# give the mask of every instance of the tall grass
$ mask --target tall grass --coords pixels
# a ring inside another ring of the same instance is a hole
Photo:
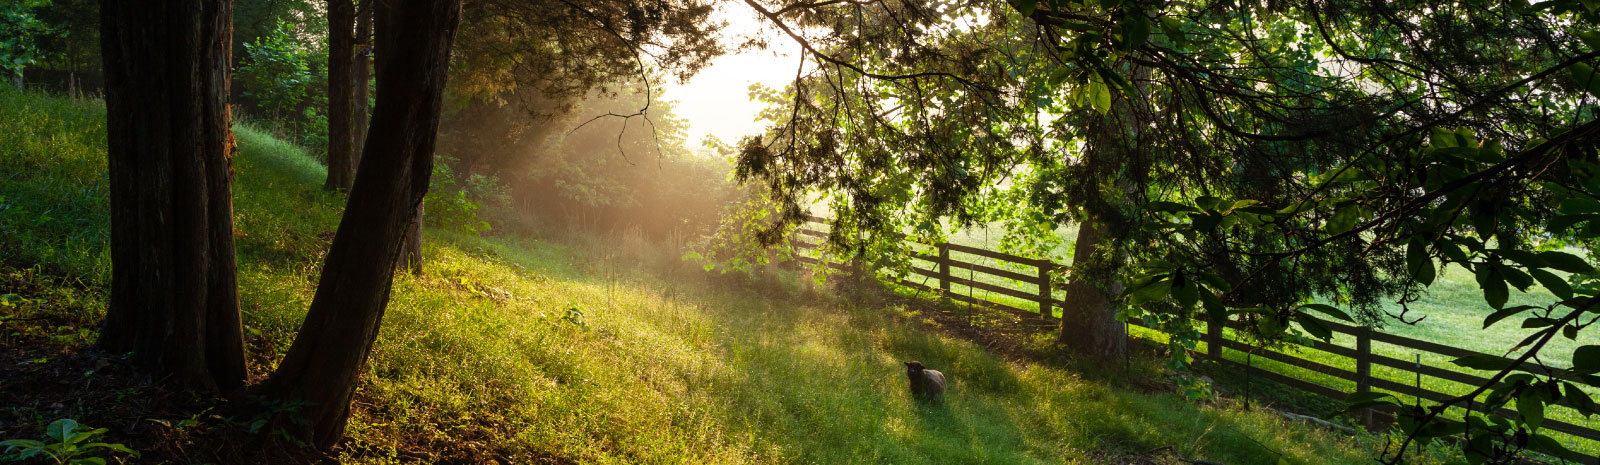
[[[1132,373],[1089,375],[1071,367],[1002,359],[969,342],[926,332],[908,310],[874,300],[803,299],[793,286],[740,284],[649,257],[678,255],[635,240],[626,253],[604,253],[612,237],[574,244],[524,237],[485,238],[427,229],[424,250],[428,272],[421,276],[399,275],[356,405],[342,459],[351,463],[395,463],[410,460],[615,463],[1174,463],[1181,457],[1231,463],[1365,463],[1379,445],[1374,438],[1345,438],[1264,412],[1190,403],[1167,391],[1142,392],[1115,380],[1156,371],[1144,361]],[[103,109],[95,103],[0,92],[0,161],[5,162],[0,257],[17,266],[40,265],[104,289],[105,227]],[[254,375],[264,374],[280,359],[304,314],[343,201],[318,189],[325,171],[305,151],[247,127],[238,127],[235,200],[242,304],[247,332],[266,336],[267,345],[255,348]],[[953,383],[944,407],[919,406],[909,399],[901,361],[914,358],[946,373]]]

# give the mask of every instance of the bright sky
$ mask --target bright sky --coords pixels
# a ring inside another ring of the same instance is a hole
[[[781,89],[794,79],[800,47],[786,36],[778,36],[775,31],[768,30],[770,46],[769,50],[755,50],[719,57],[687,83],[668,82],[662,99],[678,101],[673,113],[688,122],[686,144],[696,149],[704,136],[712,135],[727,143],[735,143],[744,136],[756,134],[765,128],[753,120],[762,107],[748,98],[748,88],[753,83],[760,83],[768,87]],[[755,12],[742,4],[718,8],[716,15],[730,24],[723,34],[729,38],[763,32]]]

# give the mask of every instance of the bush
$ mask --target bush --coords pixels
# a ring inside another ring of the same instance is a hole
[[[510,198],[509,191],[496,177],[474,174],[460,181],[450,166],[455,160],[445,155],[440,155],[434,166],[429,189],[424,201],[426,206],[425,221],[430,225],[469,234],[481,234],[492,229],[482,208],[486,206],[492,211],[504,211],[509,208]]]
[[[272,31],[244,45],[246,51],[243,63],[235,72],[234,82],[241,86],[243,96],[253,101],[255,108],[274,125],[288,132],[298,143],[314,148],[326,147],[328,123],[325,111],[327,107],[327,51],[320,43],[307,37],[298,25],[281,20]]]

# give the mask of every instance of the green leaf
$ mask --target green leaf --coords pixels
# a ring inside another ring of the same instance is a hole
[[[1513,267],[1502,265],[1498,263],[1492,265],[1496,267],[1497,274],[1504,277],[1507,283],[1520,290],[1526,291],[1534,282],[1533,278],[1521,270]]]
[[[119,443],[92,443],[84,445],[84,449],[99,448],[103,448],[125,453],[130,454],[135,457],[139,457],[139,452]]]
[[[1504,358],[1485,354],[1476,354],[1470,356],[1458,358],[1452,361],[1453,364],[1468,368],[1490,371],[1499,371],[1511,366],[1512,361]]]
[[[1334,214],[1327,222],[1326,228],[1329,235],[1338,235],[1350,231],[1358,220],[1359,208],[1357,204],[1351,203],[1338,209]]]
[[[46,432],[47,436],[59,442],[71,437],[74,431],[78,429],[78,423],[72,419],[60,419],[51,423],[47,428]]]
[[[1466,262],[1470,259],[1455,240],[1442,240],[1436,243],[1441,253],[1447,258],[1458,263]]]
[[[1209,211],[1201,213],[1191,213],[1188,215],[1195,229],[1201,232],[1212,232],[1222,221],[1224,217],[1220,213]]]
[[[1517,399],[1516,405],[1519,416],[1523,423],[1533,429],[1537,429],[1541,426],[1544,419],[1545,409],[1544,399],[1540,394],[1538,389],[1523,388]]]
[[[1442,127],[1435,126],[1430,128],[1430,134],[1429,141],[1431,146],[1437,149],[1447,148],[1456,146],[1456,139],[1454,133]]]
[[[1487,276],[1481,284],[1486,302],[1492,307],[1498,309],[1502,308],[1505,304],[1509,296],[1509,292],[1504,278],[1494,271],[1490,271]]]
[[[1130,303],[1135,305],[1146,302],[1156,301],[1166,298],[1170,293],[1172,289],[1172,280],[1163,278],[1152,282],[1134,291],[1131,296]]]
[[[1305,304],[1300,307],[1302,309],[1318,311],[1332,317],[1348,322],[1354,322],[1353,318],[1343,311],[1331,305],[1314,303]]]
[[[1570,406],[1575,410],[1586,418],[1596,413],[1600,413],[1600,407],[1583,391],[1575,384],[1569,382],[1564,384],[1565,388],[1565,399]]]
[[[1552,268],[1571,273],[1589,273],[1594,271],[1594,267],[1584,259],[1565,252],[1555,251],[1547,251],[1536,254],[1542,259]]]
[[[1091,105],[1096,110],[1103,115],[1107,114],[1111,109],[1111,94],[1109,89],[1105,83],[1097,79],[1088,81],[1088,91]]]
[[[1408,244],[1406,254],[1407,268],[1416,281],[1424,285],[1431,285],[1436,276],[1436,269],[1427,249],[1429,242],[1421,236],[1415,236]]]
[[[1163,32],[1172,43],[1179,46],[1183,46],[1187,44],[1187,37],[1182,28],[1182,23],[1171,17],[1165,17],[1161,19],[1160,25]]]
[[[1195,207],[1179,203],[1166,201],[1156,201],[1145,204],[1146,210],[1161,212],[1194,212],[1198,210]]]
[[[1415,236],[1408,242],[1405,256],[1408,270],[1411,274],[1416,274],[1423,261],[1428,260],[1428,241],[1421,236]]]
[[[1597,75],[1593,67],[1585,63],[1580,62],[1572,65],[1569,69],[1570,74],[1573,80],[1582,88],[1594,96],[1600,97],[1600,75]]]
[[[1570,285],[1567,281],[1544,269],[1531,269],[1530,273],[1539,283],[1553,294],[1563,299],[1570,299],[1574,295]]]
[[[1527,305],[1520,305],[1498,310],[1485,318],[1483,328],[1487,329],[1492,325],[1508,317],[1533,309],[1542,308],[1537,306]]]
[[[1226,307],[1222,304],[1221,300],[1212,292],[1200,292],[1200,299],[1209,319],[1206,324],[1219,324],[1227,321],[1228,315]]]
[[[1125,51],[1130,51],[1143,45],[1148,41],[1150,30],[1149,18],[1141,12],[1134,10],[1128,12],[1120,22],[1122,39],[1121,48]]]
[[[1175,275],[1172,291],[1173,296],[1180,305],[1186,308],[1192,308],[1197,303],[1201,290],[1196,282],[1180,273]]]
[[[1546,228],[1551,234],[1561,234],[1578,223],[1592,220],[1596,218],[1596,215],[1590,214],[1568,214],[1564,215],[1559,215],[1553,218],[1547,223]]]
[[[44,445],[41,441],[24,439],[14,439],[12,440],[0,441],[0,446],[4,446],[8,448],[32,449],[40,449],[44,447]]]
[[[1569,450],[1558,441],[1543,434],[1534,434],[1528,439],[1529,448],[1562,459],[1562,462],[1572,461],[1576,461],[1577,457]]]
[[[1326,341],[1330,340],[1332,336],[1332,331],[1321,321],[1305,313],[1295,314],[1295,319],[1307,333],[1316,338]]]
[[[1011,0],[1012,6],[1017,9],[1020,14],[1025,17],[1031,16],[1035,12],[1037,5],[1037,0]]]
[[[1600,345],[1585,345],[1574,350],[1572,360],[1574,369],[1595,372],[1600,372]]]
[[[1585,44],[1590,48],[1591,52],[1596,51],[1600,51],[1600,31],[1583,31],[1572,33],[1576,36]]]
[[[1368,392],[1353,392],[1347,395],[1344,402],[1346,407],[1346,411],[1372,407],[1381,405],[1394,406],[1398,404],[1398,399],[1391,394],[1380,392],[1370,391]]]
[[[1600,213],[1600,202],[1590,198],[1579,196],[1573,196],[1562,200],[1560,204],[1560,211],[1564,214],[1581,214]]]

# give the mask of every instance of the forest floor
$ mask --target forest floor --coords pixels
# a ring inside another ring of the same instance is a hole
[[[1002,329],[981,330],[972,320],[875,293],[828,286],[813,290],[796,274],[776,273],[758,279],[702,272],[678,254],[636,235],[547,238],[466,235],[433,228],[425,231],[425,274],[399,276],[342,445],[328,455],[285,446],[260,420],[266,411],[293,414],[294,406],[268,406],[241,395],[230,400],[171,389],[128,368],[121,356],[91,350],[108,287],[106,192],[102,104],[0,91],[0,213],[0,425],[0,439],[41,438],[46,424],[61,417],[108,429],[98,441],[125,444],[144,453],[139,463],[839,463],[1184,463],[1368,463],[1386,441],[1370,435],[1349,437],[1225,400],[1192,402],[1171,388],[1158,357],[1141,356],[1112,367],[1083,366],[1048,355],[1048,336],[995,337]],[[262,379],[284,354],[308,306],[342,201],[319,189],[325,169],[301,149],[248,126],[239,126],[235,194],[240,293],[254,381]],[[901,361],[916,359],[947,374],[953,382],[943,407],[920,406],[909,399]]]

